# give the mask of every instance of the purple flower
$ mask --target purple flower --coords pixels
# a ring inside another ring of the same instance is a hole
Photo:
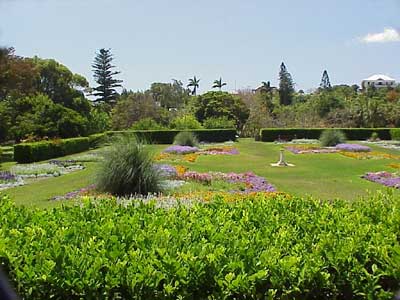
[[[384,171],[380,172],[374,172],[367,173],[361,177],[372,182],[375,182],[383,185],[388,187],[392,187],[400,189],[400,178],[398,175],[394,174]]]
[[[164,150],[164,152],[168,153],[183,154],[195,153],[195,152],[199,151],[199,148],[196,147],[186,146],[177,145],[173,145]]]
[[[355,144],[339,144],[334,147],[338,150],[342,151],[353,152],[370,152],[371,150],[371,148],[367,146],[363,145]]]
[[[173,178],[177,177],[177,173],[176,168],[170,165],[164,164],[157,164],[153,166],[159,171],[162,176],[169,178]]]
[[[13,174],[8,171],[0,171],[0,182],[13,182],[17,180],[17,177]]]

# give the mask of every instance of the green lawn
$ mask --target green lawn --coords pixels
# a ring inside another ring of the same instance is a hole
[[[289,168],[274,168],[269,164],[278,161],[279,151],[282,146],[271,143],[256,142],[251,139],[241,139],[235,144],[241,155],[227,156],[200,156],[195,163],[181,163],[193,170],[202,171],[242,172],[250,171],[264,177],[280,191],[296,195],[311,195],[323,199],[341,198],[350,200],[365,195],[370,191],[385,190],[383,186],[361,179],[360,176],[369,171],[395,171],[387,165],[398,161],[386,159],[358,160],[342,156],[338,154],[304,154],[296,155],[285,151],[287,160],[296,166]],[[41,207],[50,207],[67,203],[69,201],[48,201],[51,197],[68,193],[93,183],[97,163],[85,163],[87,169],[59,177],[41,180],[25,186],[10,189],[4,192],[14,199],[16,203]],[[400,155],[400,151],[375,148],[374,150]],[[154,151],[161,151],[167,145],[153,145]],[[4,163],[3,168],[8,169],[13,163]],[[400,195],[400,191],[394,189],[394,192]]]

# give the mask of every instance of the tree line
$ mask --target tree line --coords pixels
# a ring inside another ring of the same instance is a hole
[[[201,79],[196,76],[189,79],[187,84],[175,79],[170,82],[155,82],[145,91],[134,91],[123,88],[120,73],[114,64],[114,57],[110,49],[102,49],[98,50],[92,63],[93,76],[96,83],[95,87],[90,87],[86,78],[74,73],[65,66],[53,59],[33,58],[17,56],[14,49],[2,47],[0,51],[0,141],[12,140],[16,141],[49,138],[83,136],[111,129],[149,129],[172,128],[182,129],[235,127],[245,136],[253,136],[263,127],[361,127],[400,126],[399,104],[400,94],[399,88],[378,90],[371,88],[361,92],[358,86],[337,85],[332,87],[327,70],[324,70],[319,88],[311,93],[296,91],[294,81],[283,61],[279,73],[279,87],[272,87],[270,81],[263,81],[256,90],[242,90],[234,94],[221,91],[227,84],[221,77],[213,82],[211,88],[217,90],[198,95]]]

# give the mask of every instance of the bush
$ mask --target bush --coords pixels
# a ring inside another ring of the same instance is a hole
[[[145,118],[136,122],[132,125],[131,130],[161,130],[166,128],[160,124],[153,119],[151,118]]]
[[[370,138],[373,132],[377,132],[380,140],[390,140],[392,131],[397,129],[381,128],[330,128],[326,129],[322,128],[265,128],[260,130],[261,141],[268,142],[272,142],[276,140],[282,139],[286,140],[299,139],[318,139],[324,130],[339,130],[343,131],[346,136],[349,140],[366,140]]]
[[[235,128],[235,121],[233,120],[231,120],[226,117],[212,117],[207,119],[203,122],[203,124],[204,128],[211,129],[234,128]]]
[[[326,147],[330,147],[338,145],[346,142],[346,137],[344,133],[342,131],[338,130],[326,130],[324,131],[323,131],[320,137],[320,141],[322,146]]]
[[[373,141],[378,141],[379,140],[379,136],[377,132],[373,132],[371,135],[370,140]]]
[[[202,127],[201,123],[193,116],[191,115],[183,115],[185,116],[177,117],[171,122],[171,128],[173,129],[180,130],[197,129],[201,129]]]
[[[150,143],[161,144],[172,144],[176,135],[182,131],[176,130],[150,130],[146,131],[142,130],[143,131],[111,131],[107,132],[108,137],[127,136],[132,136],[137,135],[141,140],[145,140]],[[219,142],[232,141],[236,140],[237,131],[234,129],[202,129],[198,130],[189,130],[195,134],[199,141],[204,142]]]
[[[72,154],[81,152],[89,150],[89,138],[85,137],[75,138],[60,140],[44,141],[32,143],[26,143],[18,144],[14,146],[14,160],[20,163],[28,163],[40,161]]]
[[[98,190],[120,196],[139,194],[146,195],[150,193],[156,193],[161,191],[161,175],[154,166],[153,155],[145,145],[135,137],[120,137],[105,154],[105,159],[102,163],[97,174],[97,184]]]
[[[390,129],[390,133],[393,140],[400,140],[400,128],[392,128],[394,129]]]
[[[109,142],[109,138],[107,133],[97,133],[99,134],[94,134],[89,136],[89,144],[90,148],[97,148]]]
[[[164,209],[138,201],[126,207],[118,204],[115,199],[98,198],[96,202],[85,201],[82,205],[57,207],[51,210],[36,210],[16,205],[10,200],[0,197],[0,220],[1,236],[0,261],[22,299],[392,299],[400,281],[400,243],[399,238],[400,202],[397,195],[377,194],[368,198],[351,201],[323,201],[316,199],[282,196],[248,195],[235,202],[224,203],[220,201],[188,207],[177,205]]]
[[[174,144],[184,146],[189,146],[194,147],[198,145],[198,140],[194,133],[193,132],[189,132],[185,131],[177,134],[174,139]]]

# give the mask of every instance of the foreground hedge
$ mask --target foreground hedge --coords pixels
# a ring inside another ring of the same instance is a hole
[[[59,157],[67,155],[81,152],[85,151],[89,149],[89,138],[85,137],[79,138],[74,138],[58,140],[35,142],[36,143],[26,143],[18,144],[14,146],[14,160],[20,163],[28,163],[40,161],[45,160],[52,158]]]
[[[136,135],[140,138],[145,140],[151,143],[160,144],[172,144],[176,135],[183,130],[139,130],[135,131],[111,131],[107,132],[108,137],[113,137],[121,135]],[[219,142],[232,141],[236,140],[236,135],[237,133],[235,129],[200,129],[198,130],[186,130],[194,133],[200,141],[205,142]]]
[[[158,209],[152,205],[131,206],[126,208],[118,205],[112,200],[101,199],[97,204],[86,203],[81,207],[66,207],[43,211],[17,207],[4,197],[0,204],[0,261],[20,294],[26,299],[390,299],[400,283],[400,248],[399,239],[400,217],[400,199],[394,196],[379,194],[371,198],[353,202],[337,201],[329,202],[280,196],[251,196],[238,203],[223,203],[219,201],[206,205],[197,205],[191,208],[183,206],[167,209]]]
[[[321,133],[325,130],[331,130],[336,129],[334,128],[266,128],[260,130],[260,137],[261,141],[268,142],[272,142],[280,139],[285,140],[300,139],[304,138],[309,139],[319,139]],[[392,134],[397,134],[399,129],[381,128],[336,128],[337,129],[343,131],[349,140],[366,140],[371,137],[372,133],[376,132],[381,140],[392,140]],[[399,136],[400,139],[400,133]]]

